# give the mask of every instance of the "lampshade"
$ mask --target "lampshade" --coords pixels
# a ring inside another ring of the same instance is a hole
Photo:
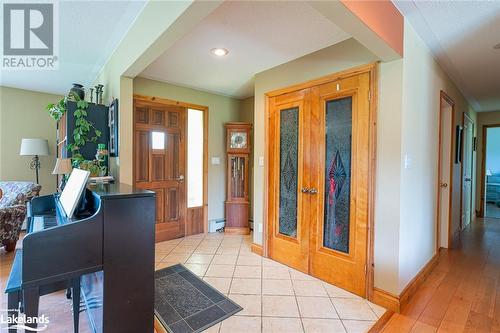
[[[32,138],[23,138],[21,144],[20,155],[25,156],[35,156],[33,155],[44,156],[49,155],[49,150],[48,141],[44,139]]]
[[[57,175],[64,175],[69,174],[72,172],[72,168],[71,159],[61,158],[57,158],[55,166],[53,171],[52,174]]]

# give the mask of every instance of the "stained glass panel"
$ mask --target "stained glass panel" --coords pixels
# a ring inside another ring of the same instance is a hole
[[[280,188],[279,197],[279,233],[295,238],[297,235],[297,199],[298,165],[298,146],[299,124],[299,108],[280,110]]]
[[[324,246],[328,248],[346,253],[349,253],[350,200],[351,162],[352,124],[352,97],[348,97],[327,102],[326,107],[326,134],[325,138],[326,150],[326,155],[324,213]]]

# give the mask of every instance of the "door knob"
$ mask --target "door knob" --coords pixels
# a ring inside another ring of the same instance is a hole
[[[310,190],[309,188],[309,193],[312,194],[317,194],[318,192],[319,191],[315,188],[311,188]]]
[[[440,187],[445,188],[449,185],[446,183],[440,183]]]
[[[180,175],[176,180],[180,182],[183,182],[184,180],[184,175]]]
[[[471,180],[471,178],[465,178],[465,181],[470,182]]]
[[[302,193],[309,193],[310,189],[306,187],[303,187],[301,190]]]

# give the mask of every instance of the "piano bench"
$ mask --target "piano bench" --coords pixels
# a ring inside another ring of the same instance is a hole
[[[80,277],[67,281],[56,282],[49,285],[44,285],[28,288],[23,288],[22,283],[22,260],[23,256],[22,249],[18,249],[16,253],[6,287],[5,293],[8,293],[8,315],[14,319],[18,317],[18,313],[25,313],[27,317],[38,317],[38,311],[39,297],[57,290],[62,290],[67,287],[71,287],[72,291],[73,315],[74,325],[74,332],[78,333],[79,327],[80,299]],[[9,333],[16,333],[17,329],[9,329]],[[10,322],[9,327],[12,326],[14,321]]]

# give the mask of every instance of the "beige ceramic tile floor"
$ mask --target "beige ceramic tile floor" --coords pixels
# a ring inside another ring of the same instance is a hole
[[[282,333],[305,332],[351,333],[366,332],[386,310],[355,295],[274,261],[258,256],[250,251],[251,236],[217,234],[197,235],[156,244],[156,269],[160,269],[180,262],[245,309],[206,331],[212,333],[277,332]]]

